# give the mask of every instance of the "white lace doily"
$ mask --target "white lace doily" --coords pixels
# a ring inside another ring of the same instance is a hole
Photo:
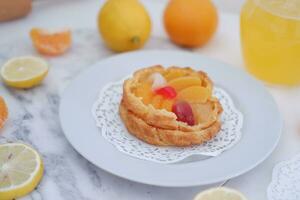
[[[92,112],[96,122],[104,138],[116,147],[120,151],[134,157],[160,163],[172,163],[180,161],[192,155],[216,156],[231,147],[238,142],[241,136],[241,130],[243,122],[243,116],[235,107],[229,95],[223,90],[216,87],[213,93],[219,100],[223,107],[224,111],[221,117],[222,125],[221,129],[217,136],[211,140],[202,144],[189,147],[161,147],[148,144],[140,140],[129,134],[126,128],[121,120],[118,112],[122,94],[123,81],[118,81],[120,82],[111,83],[105,86],[100,93],[100,94],[92,109]]]
[[[268,200],[299,200],[300,198],[300,154],[290,160],[282,162],[276,165],[273,171],[272,181],[269,186],[268,189]]]

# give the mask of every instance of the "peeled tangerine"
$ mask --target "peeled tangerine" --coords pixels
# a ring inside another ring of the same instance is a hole
[[[202,81],[199,77],[187,76],[185,77],[180,77],[172,80],[167,84],[173,87],[177,91],[179,91],[185,88],[192,86],[201,86],[202,82]]]
[[[37,50],[39,52],[42,54],[49,55],[58,55],[62,54],[68,50],[70,48],[72,40],[71,37],[71,31],[69,30],[65,30],[54,32],[49,32],[49,31],[37,28],[33,28],[30,33],[31,38],[34,46]]]
[[[184,100],[189,102],[192,103],[205,103],[211,95],[211,93],[210,89],[200,86],[191,86],[193,87],[189,87],[182,90],[178,93],[178,99]]]

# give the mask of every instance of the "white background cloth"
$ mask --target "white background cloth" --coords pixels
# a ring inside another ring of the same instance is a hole
[[[271,87],[267,87],[276,100],[285,121],[285,127],[282,137],[278,146],[272,155],[263,163],[253,170],[239,177],[229,181],[226,186],[235,188],[243,192],[249,199],[260,200],[266,199],[266,193],[267,187],[271,180],[272,170],[276,163],[290,158],[297,154],[300,150],[300,88],[289,88]],[[96,15],[103,1],[90,0],[86,1],[81,0],[65,1],[43,1],[34,1],[33,11],[30,15],[23,19],[11,22],[0,23],[0,43],[22,37],[28,37],[29,41],[28,31],[34,26],[47,27],[69,27],[73,29],[78,28],[96,28]],[[235,67],[243,67],[242,57],[240,49],[239,30],[239,20],[238,11],[243,1],[227,0],[215,0],[220,10],[229,11],[233,13],[222,12],[220,15],[219,29],[213,40],[206,46],[196,51],[209,57],[215,58],[233,65]],[[152,17],[153,29],[152,36],[166,37],[161,21],[162,13],[166,0],[144,0],[143,2]],[[136,189],[135,187],[130,187],[120,195],[116,194],[115,198],[121,199]],[[64,195],[52,193],[50,198],[50,196],[44,199],[58,199],[56,197]],[[114,181],[110,181],[112,189],[119,184]],[[0,85],[0,94],[5,93],[4,85]],[[156,188],[152,190],[159,193],[162,189]],[[150,199],[148,196],[144,199]]]

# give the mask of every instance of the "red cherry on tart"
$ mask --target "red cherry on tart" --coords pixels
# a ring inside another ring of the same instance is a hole
[[[167,99],[173,99],[177,96],[177,92],[176,91],[173,87],[169,86],[164,86],[166,87],[162,87],[155,90],[155,93],[162,96]]]
[[[186,123],[191,126],[195,125],[195,122],[193,112],[191,107],[190,104],[184,101],[177,101],[172,107],[172,112],[176,114],[177,118],[177,121],[181,121]]]

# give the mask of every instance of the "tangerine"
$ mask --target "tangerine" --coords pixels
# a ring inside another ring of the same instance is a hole
[[[71,34],[71,30],[64,30],[56,32],[50,32],[46,30],[38,28],[34,28],[30,30],[30,35],[34,46],[37,50],[39,52],[42,54],[49,55],[60,55],[64,53],[70,48],[72,40]]]

